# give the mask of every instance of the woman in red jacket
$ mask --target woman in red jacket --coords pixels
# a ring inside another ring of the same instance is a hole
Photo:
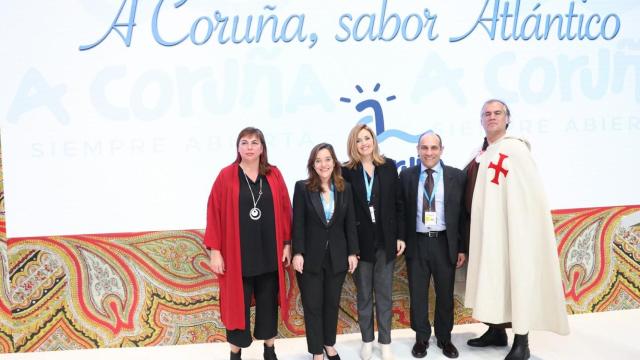
[[[219,281],[220,307],[221,318],[226,328],[227,340],[230,345],[230,360],[241,359],[241,348],[249,347],[252,341],[249,314],[251,302],[255,297],[256,315],[253,337],[264,341],[264,360],[277,360],[274,350],[274,339],[277,334],[278,316],[277,312],[279,302],[283,321],[288,316],[284,273],[290,262],[291,256],[290,238],[292,214],[288,191],[280,171],[268,162],[266,145],[263,133],[258,129],[249,127],[242,130],[237,137],[237,158],[232,164],[222,169],[215,180],[208,202],[207,223],[204,240],[207,247],[211,249],[211,266]]]

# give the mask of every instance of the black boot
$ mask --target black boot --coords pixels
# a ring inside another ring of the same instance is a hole
[[[241,349],[236,353],[230,351],[230,360],[241,360],[241,353],[242,349]]]
[[[530,355],[530,351],[528,345],[528,334],[520,335],[516,334],[514,338],[513,346],[508,354],[504,360],[524,360],[529,359]]]
[[[275,348],[274,346],[270,346],[270,347],[265,344],[264,345],[264,350],[263,354],[264,360],[278,360],[276,355],[275,352]]]
[[[467,342],[468,345],[474,347],[499,346],[507,346],[507,337],[505,329],[498,328],[494,326],[489,326],[488,330],[484,334],[477,338],[469,339]]]

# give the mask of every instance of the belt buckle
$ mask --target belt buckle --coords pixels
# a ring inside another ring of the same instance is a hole
[[[438,232],[436,231],[428,231],[427,233],[427,237],[432,238],[434,238],[438,236]]]

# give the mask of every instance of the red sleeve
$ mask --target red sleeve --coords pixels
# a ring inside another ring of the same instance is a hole
[[[277,181],[280,200],[280,210],[282,215],[282,219],[281,223],[282,227],[282,237],[281,241],[289,243],[291,239],[291,232],[292,210],[290,199],[287,187],[283,177],[281,173],[278,168],[273,167],[274,174]]]
[[[220,210],[221,192],[220,176],[219,174],[214,183],[208,200],[207,211],[207,221],[204,239],[204,242],[207,248],[210,248],[220,250],[221,246],[221,214]]]
[[[291,202],[286,184],[281,176],[280,178],[281,184],[282,184],[281,199],[282,209],[282,213],[285,214],[284,219],[285,219],[284,224],[284,234],[283,241],[290,243],[291,239],[292,210]]]

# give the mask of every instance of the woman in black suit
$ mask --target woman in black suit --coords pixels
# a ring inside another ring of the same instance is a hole
[[[404,251],[405,243],[397,237],[397,202],[398,176],[394,160],[380,156],[377,140],[371,128],[363,124],[358,124],[350,131],[347,147],[349,160],[342,168],[343,176],[352,186],[360,253],[360,262],[354,278],[357,289],[358,320],[362,338],[361,359],[366,360],[371,359],[374,336],[374,292],[375,294],[375,309],[378,326],[378,340],[383,360],[392,359],[390,334],[392,319],[392,283],[395,258]]]
[[[334,347],[336,336],[338,317],[338,308],[342,287],[347,271],[353,273],[357,266],[358,243],[355,222],[353,199],[350,185],[344,181],[333,147],[329,144],[321,143],[312,149],[307,165],[308,179],[299,181],[295,185],[293,201],[293,228],[292,241],[294,257],[292,262],[296,275],[301,294],[304,313],[306,336],[309,351],[315,360],[323,360],[323,349],[331,360],[341,359]]]

